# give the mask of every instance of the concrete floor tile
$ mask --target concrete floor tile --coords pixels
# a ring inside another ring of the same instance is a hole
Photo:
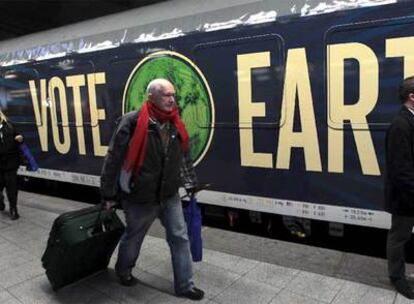
[[[357,303],[362,304],[369,303],[382,304],[393,304],[395,300],[396,296],[396,292],[389,290],[384,289],[370,286],[367,293],[361,298],[360,302]]]
[[[18,207],[22,208],[24,207],[31,208],[42,211],[47,212],[58,214],[65,212],[77,210],[85,208],[92,205],[81,202],[66,199],[52,196],[50,196],[23,191],[19,191]]]
[[[38,240],[32,240],[19,244],[17,244],[17,246],[34,255],[39,260],[40,260],[46,250],[48,238],[44,237]]]
[[[78,304],[97,303],[94,299],[103,297],[103,295],[91,289],[84,284],[75,284],[62,289],[58,292],[54,292],[51,288],[49,283],[45,275],[43,275],[14,286],[8,289],[10,293],[22,303],[25,304],[53,304],[57,303],[64,304]]]
[[[14,298],[12,298],[7,301],[6,302],[2,302],[2,304],[21,304],[23,303]]]
[[[245,279],[246,278],[267,284],[273,286],[282,288],[286,286],[300,271],[295,269],[283,267],[276,265],[265,263],[260,262],[251,270],[245,275]]]
[[[341,261],[343,256],[342,252],[327,249],[323,248],[311,247],[306,247],[302,249],[296,248],[302,255],[301,259],[297,259],[294,268],[301,269],[305,270],[309,272],[314,272],[325,275],[334,276],[338,266],[337,266]]]
[[[0,230],[0,245],[7,243],[9,243],[9,241],[2,237],[1,236],[1,228]]]
[[[39,210],[34,208],[27,208],[21,207],[23,208],[19,208],[19,213],[21,217],[21,219],[25,219],[26,220],[30,223],[39,227],[49,230],[52,226],[54,221],[58,216],[58,214],[49,212],[43,210]]]
[[[84,284],[79,283],[79,285],[85,285],[89,286],[94,290],[99,292],[105,295],[113,301],[127,304],[131,303],[147,303],[152,299],[162,294],[162,292],[152,287],[148,287],[146,284],[138,283],[137,285],[130,287],[123,286],[119,284],[118,280],[114,272],[115,271],[104,271],[97,275],[87,279]]]
[[[174,284],[172,280],[171,281],[163,277],[160,277],[148,272],[144,271],[136,271],[136,269],[133,270],[134,277],[135,275],[142,285],[155,289],[169,295],[174,295]]]
[[[163,294],[148,302],[148,304],[195,304],[193,303],[202,304],[214,304],[211,300],[205,297],[205,298],[199,301],[195,301],[167,294]]]
[[[140,255],[137,261],[137,266],[142,269],[149,271],[152,269],[157,267],[162,264],[171,263],[170,261],[171,259],[169,251],[167,252],[158,250],[157,251],[158,247],[153,247],[154,252],[151,252],[151,250],[145,250],[141,251]]]
[[[12,251],[4,252],[0,251],[1,260],[0,258],[0,271],[2,272],[8,269],[13,269],[27,262],[38,259],[37,258],[37,257],[19,248],[14,251]]]
[[[363,283],[369,283],[376,286],[384,286],[384,282],[388,286],[388,281],[386,261],[385,259],[376,258],[354,254],[346,253],[348,254],[344,254],[343,258],[338,265],[336,277],[352,277],[354,281],[357,281]]]
[[[18,246],[11,242],[7,240],[5,241],[0,243],[0,253],[2,256],[7,255],[13,254],[19,251],[20,248]]]
[[[157,265],[157,266],[150,268],[150,269],[146,271],[160,277],[164,278],[170,281],[173,281],[173,277],[174,278],[172,265],[170,261],[166,261],[168,262],[162,262]]]
[[[18,266],[13,268],[9,268],[1,272],[0,281],[0,285],[5,288],[8,288],[12,286],[23,282],[33,278],[37,276],[44,275],[45,271],[41,265],[41,262],[38,260],[34,260],[22,264]]]
[[[412,304],[413,302],[413,301],[405,297],[400,294],[396,294],[396,298],[393,304]]]
[[[164,248],[169,251],[167,242],[164,239],[156,237],[153,237],[149,235],[146,235],[146,236],[143,243],[142,248],[153,248],[154,246],[162,248]]]
[[[258,263],[257,261],[236,256],[216,251],[208,250],[203,250],[203,261],[210,264],[226,269],[235,273],[243,275],[248,272],[255,267]]]
[[[8,227],[13,223],[7,219],[8,220],[3,219],[2,215],[1,217],[0,215],[0,230],[4,229]]]
[[[173,295],[167,294],[163,293],[165,294],[161,294],[158,296],[149,301],[148,304],[179,304],[183,303],[184,300],[181,298],[177,297]]]
[[[304,296],[305,295],[296,294],[290,291],[290,290],[285,289],[278,293],[269,304],[318,304],[322,303],[314,299]]]
[[[267,304],[280,292],[281,288],[273,287],[273,288],[266,284],[245,278],[241,278],[233,284],[227,288],[220,294],[216,297],[213,298],[214,301],[223,304],[232,304],[236,303],[241,304]]]
[[[12,224],[15,222],[10,219],[10,215],[9,211],[5,210],[6,211],[0,211],[0,221],[4,224],[9,225],[7,224]]]
[[[16,303],[20,303],[17,299],[6,290],[2,290],[1,292],[0,290],[0,303],[13,303],[14,300],[15,302]]]
[[[1,230],[1,234],[3,238],[15,244],[19,244],[24,243],[31,240],[38,240],[45,237],[49,232],[49,230],[33,225],[21,224]]]
[[[353,304],[360,303],[361,299],[367,294],[370,287],[370,286],[363,284],[352,282],[345,282],[345,283],[340,290],[333,301],[332,300],[332,304],[339,304],[346,303]]]
[[[316,300],[330,303],[334,298],[340,290],[346,281],[313,273],[307,272],[300,272],[289,284],[286,288],[295,293],[300,294],[312,298]]]
[[[369,285],[375,287],[383,288],[388,290],[392,290],[393,289],[391,285],[387,276],[383,276],[374,278],[369,278],[365,276],[361,276],[357,277],[350,275],[337,274],[335,277],[339,279],[342,279],[347,281],[356,282],[363,284]]]
[[[207,298],[213,298],[224,290],[234,282],[240,278],[240,275],[219,267],[205,263],[203,263],[200,267],[197,273],[195,273],[193,278],[195,285],[205,291]]]

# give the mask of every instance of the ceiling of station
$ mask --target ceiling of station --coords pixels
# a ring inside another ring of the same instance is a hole
[[[164,1],[167,0],[0,0],[0,40],[4,40],[29,34],[62,26],[119,12]]]

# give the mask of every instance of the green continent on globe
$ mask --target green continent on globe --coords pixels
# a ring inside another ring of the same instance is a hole
[[[180,115],[185,124],[190,137],[191,157],[195,161],[199,158],[208,142],[211,129],[210,128],[212,120],[209,96],[201,78],[193,68],[180,59],[170,55],[166,56],[155,57],[146,61],[136,70],[130,81],[125,95],[124,112],[139,110],[144,101],[147,99],[146,89],[151,80],[158,78],[163,78],[168,80],[175,86],[176,92],[176,101],[180,110]]]

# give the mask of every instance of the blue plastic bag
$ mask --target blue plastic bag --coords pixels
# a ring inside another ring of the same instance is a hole
[[[192,258],[194,262],[198,262],[202,260],[202,237],[201,233],[202,223],[201,210],[197,203],[196,197],[192,196],[189,201],[187,206],[183,208],[185,220],[186,221],[189,239]]]
[[[19,148],[24,156],[28,163],[26,167],[27,170],[30,171],[36,171],[40,168],[39,167],[31,152],[29,148],[25,143],[21,143],[20,145],[19,143]]]

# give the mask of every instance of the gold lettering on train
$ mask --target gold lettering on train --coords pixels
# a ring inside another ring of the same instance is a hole
[[[86,155],[86,150],[84,126],[84,119],[82,111],[82,107],[81,88],[87,87],[91,120],[93,148],[93,152],[95,156],[103,156],[106,154],[107,146],[102,145],[100,136],[99,125],[99,121],[105,119],[105,109],[98,109],[96,97],[96,86],[105,84],[105,73],[93,73],[85,75],[73,75],[65,77],[66,85],[62,79],[56,76],[52,77],[47,83],[47,79],[40,79],[38,88],[35,80],[30,80],[29,84],[33,107],[42,151],[48,151],[48,118],[50,118],[53,142],[57,151],[62,154],[67,154],[71,147],[71,143],[69,123],[68,103],[66,90],[70,88],[73,96],[73,105],[78,148],[79,154]],[[57,102],[59,102],[59,112],[58,114]]]
[[[77,131],[78,148],[79,154],[84,155],[86,154],[85,141],[84,129],[82,112],[81,97],[81,93],[80,88],[85,86],[85,75],[75,75],[66,77],[66,82],[67,86],[72,88],[74,106],[76,133]]]
[[[344,173],[344,140],[343,127],[345,122],[349,121],[352,129],[363,174],[368,175],[380,175],[380,170],[373,142],[366,117],[374,108],[378,100],[379,80],[379,66],[377,58],[372,49],[361,43],[344,43],[342,44],[328,45],[328,87],[328,98],[327,102],[328,112],[328,172]],[[360,74],[359,77],[359,100],[352,104],[346,105],[344,100],[345,96],[344,90],[345,86],[344,72],[346,59],[352,59],[358,61]]]
[[[29,82],[30,92],[31,94],[33,107],[36,121],[39,137],[42,151],[48,151],[48,135],[47,110],[46,83],[46,79],[41,79],[40,82],[40,103],[39,103],[37,91],[35,83],[32,79]]]
[[[54,77],[50,79],[48,87],[49,101],[49,105],[51,117],[51,124],[53,136],[54,143],[57,151],[62,154],[68,153],[70,146],[70,132],[68,125],[68,115],[67,108],[66,93],[65,86],[62,80],[58,77]],[[57,93],[59,97],[60,109],[62,135],[62,139],[59,132],[59,131],[56,95]]]
[[[262,153],[254,152],[253,137],[253,132],[252,117],[265,117],[266,111],[265,102],[252,102],[251,70],[255,68],[270,67],[270,52],[261,52],[259,53],[254,53],[239,55],[237,57],[238,94],[239,98],[238,102],[239,108],[239,121],[241,166],[254,167],[269,168],[273,167],[271,153]]]
[[[379,84],[379,64],[376,56],[372,49],[361,43],[342,43],[328,46],[327,104],[328,138],[328,172],[339,173],[344,173],[344,123],[349,123],[355,140],[356,148],[363,175],[381,175],[379,165],[368,123],[367,116],[374,108],[378,100]],[[289,169],[291,160],[291,148],[302,148],[304,152],[306,171],[322,172],[321,157],[313,103],[312,91],[306,52],[304,48],[288,50],[286,65],[279,135],[276,157],[276,169]],[[252,117],[265,117],[266,102],[252,102],[252,90],[251,69],[270,66],[270,52],[262,52],[239,55],[237,57],[238,96],[239,114],[241,166],[268,168],[273,167],[270,153],[262,153],[254,152],[254,143]],[[358,100],[350,104],[345,104],[345,61],[349,59],[356,60],[359,65],[359,85]],[[408,51],[411,40],[390,40],[387,44],[387,56],[404,56],[409,63],[405,63],[405,75],[414,74],[414,58],[407,55],[413,54],[414,50]],[[301,132],[293,132],[296,99],[298,104],[301,126]],[[406,49],[397,46],[398,43],[406,44]]]
[[[398,38],[386,39],[386,57],[404,57],[404,78],[406,78],[414,75],[414,37],[401,37],[403,38]]]
[[[90,110],[92,131],[93,143],[94,151],[94,155],[99,156],[105,156],[107,151],[107,146],[101,145],[99,125],[99,120],[105,120],[105,109],[98,109],[96,99],[96,85],[102,84],[106,83],[105,77],[105,73],[95,73],[87,75],[88,83],[88,89]]]
[[[292,148],[302,148],[304,153],[305,159],[306,170],[321,172],[322,170],[321,159],[314,111],[313,104],[306,52],[304,48],[290,49],[287,56],[285,76],[280,125],[279,138],[276,161],[276,169],[289,169],[290,165],[291,153]],[[297,95],[301,126],[301,132],[293,132],[296,97]]]

